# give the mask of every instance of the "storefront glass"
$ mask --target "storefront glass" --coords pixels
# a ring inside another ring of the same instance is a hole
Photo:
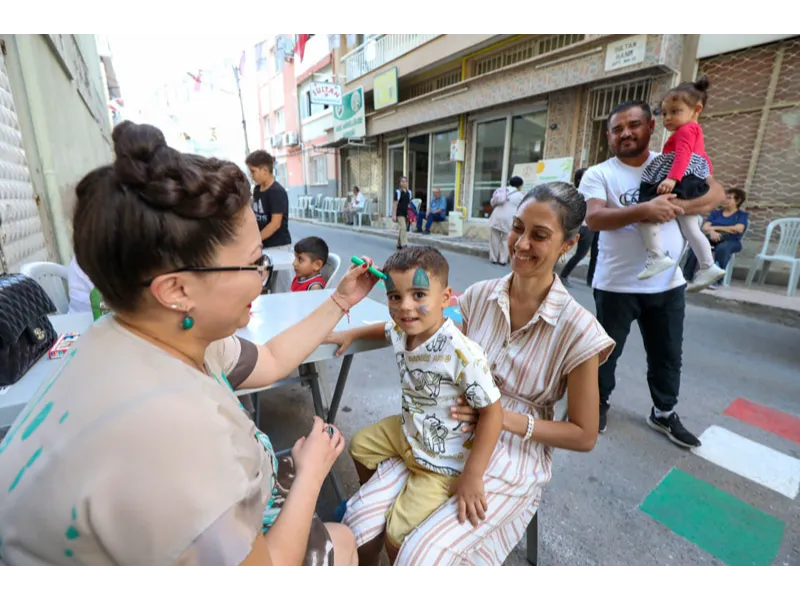
[[[516,165],[539,162],[543,156],[547,114],[545,111],[475,123],[475,157],[472,182],[471,214],[473,218],[487,218],[491,212],[490,201],[494,190],[506,184],[512,175]],[[532,182],[525,182],[526,188]]]
[[[458,129],[453,130],[442,132],[432,134],[432,159],[431,166],[432,170],[431,179],[431,195],[434,188],[439,188],[443,197],[449,199],[454,196],[455,192],[456,174],[456,162],[450,160],[450,143],[458,139]]]
[[[493,191],[502,185],[504,172],[503,158],[504,154],[507,123],[507,118],[477,123],[476,128],[475,141],[476,145],[472,191],[472,217],[477,218],[489,216],[487,211]]]

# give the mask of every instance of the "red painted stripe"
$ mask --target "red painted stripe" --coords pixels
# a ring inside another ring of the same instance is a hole
[[[800,445],[800,419],[787,413],[758,404],[742,398],[738,398],[722,413],[744,422],[792,441]]]

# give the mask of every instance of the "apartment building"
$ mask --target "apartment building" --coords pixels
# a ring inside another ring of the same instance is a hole
[[[345,107],[342,124],[329,131],[328,147],[340,151],[341,190],[357,185],[379,201],[384,216],[389,214],[393,194],[401,175],[407,175],[415,195],[428,194],[438,186],[464,218],[462,223],[465,235],[486,237],[487,205],[493,191],[514,174],[521,174],[528,185],[547,179],[570,179],[575,169],[597,163],[609,157],[604,122],[610,110],[624,100],[643,99],[657,105],[665,90],[702,70],[712,78],[711,99],[703,119],[716,176],[726,185],[742,185],[750,192],[749,206],[757,235],[763,235],[764,222],[778,215],[796,215],[800,203],[788,195],[798,176],[789,166],[798,162],[798,37],[779,35],[734,36],[659,34],[595,34],[489,35],[401,34],[367,36],[358,44],[343,43],[335,52],[334,65],[344,77]],[[659,151],[667,136],[659,122],[651,147]]]
[[[325,147],[333,130],[333,107],[312,101],[312,89],[315,83],[334,82],[336,78],[333,48],[340,37],[337,33],[333,42],[328,35],[312,35],[305,45],[301,59],[295,34],[284,34],[269,37],[255,46],[255,62],[258,79],[258,101],[260,120],[261,146],[276,157],[276,179],[286,188],[290,198],[305,195],[335,196],[339,194],[338,155],[337,149]]]

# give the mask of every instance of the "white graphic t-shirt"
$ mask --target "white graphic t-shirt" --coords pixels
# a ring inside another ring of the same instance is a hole
[[[686,283],[681,270],[677,265],[649,279],[639,280],[636,275],[645,268],[647,253],[641,234],[636,225],[632,224],[620,229],[599,232],[597,264],[592,284],[593,288],[609,292],[650,294],[668,291]],[[651,152],[648,158],[639,168],[626,165],[615,157],[589,168],[583,176],[579,188],[586,200],[597,199],[605,201],[608,208],[623,208],[637,203],[642,172],[659,153]],[[683,251],[684,241],[677,222],[674,220],[660,225],[662,246],[677,262]]]
[[[474,434],[461,432],[463,424],[450,417],[450,408],[462,394],[472,408],[481,409],[497,401],[501,395],[493,380],[486,358],[480,346],[466,337],[449,318],[426,343],[411,351],[407,351],[407,335],[391,321],[386,324],[386,337],[393,345],[402,383],[402,419],[405,435],[419,465],[433,472],[450,476],[458,476],[462,472],[472,446]]]

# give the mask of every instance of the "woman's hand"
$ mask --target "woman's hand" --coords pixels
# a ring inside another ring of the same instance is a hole
[[[361,257],[365,262],[360,266],[351,265],[350,269],[343,277],[335,290],[334,294],[344,307],[348,309],[356,304],[366,297],[377,282],[377,278],[367,271],[373,265],[373,261],[368,257]]]
[[[717,242],[717,243],[721,240],[721,236],[720,233],[714,230],[712,230],[708,233],[708,237],[711,242]]]
[[[342,332],[332,332],[323,340],[323,344],[333,344],[339,346],[339,347],[335,354],[336,358],[342,356],[347,349],[353,342],[355,338],[350,331],[346,331]]]
[[[475,409],[468,405],[463,397],[459,397],[457,400],[457,405],[451,407],[451,417],[466,424],[461,429],[461,431],[466,433],[474,431],[478,420],[479,412]]]
[[[345,441],[341,433],[334,426],[325,424],[320,418],[315,416],[311,431],[308,436],[300,438],[291,449],[297,478],[306,478],[319,488],[330,471],[335,461],[345,448]]]

